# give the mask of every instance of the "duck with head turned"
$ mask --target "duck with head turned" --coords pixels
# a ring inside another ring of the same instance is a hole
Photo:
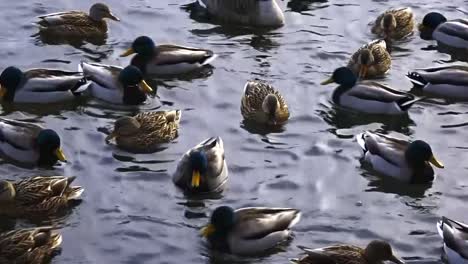
[[[144,103],[147,99],[147,95],[153,92],[152,88],[144,81],[142,72],[136,67],[130,66],[123,68],[117,66],[113,66],[94,63],[81,62],[80,69],[84,74],[92,83],[89,90],[93,96],[104,101],[115,104],[136,105]]]
[[[24,166],[33,166],[50,167],[56,164],[58,160],[66,162],[65,156],[61,148],[61,140],[58,134],[53,130],[44,128],[36,124],[8,119],[4,118],[0,118],[0,151],[3,156]]]
[[[441,14],[437,12],[430,12],[424,16],[423,20],[419,27],[420,32],[423,39],[432,39],[437,41],[438,43],[450,48],[464,49],[468,49],[468,19],[457,19],[448,21],[446,17]]]
[[[291,234],[291,228],[299,222],[301,215],[300,210],[288,208],[247,207],[235,210],[228,206],[222,206],[215,209],[211,216],[209,224],[202,229],[201,233],[208,241],[214,249],[227,252],[238,255],[251,255],[260,254],[274,247],[290,238]]]
[[[364,152],[364,161],[372,166],[373,169],[385,176],[399,180],[406,183],[415,184],[423,184],[432,182],[434,179],[434,171],[431,164],[438,168],[444,168],[444,166],[434,155],[431,147],[427,142],[420,140],[410,142],[375,133],[366,132],[356,136],[358,143]]]
[[[386,261],[390,261],[396,264],[405,264],[402,260],[395,256],[389,243],[381,240],[373,240],[364,248],[352,245],[340,244],[322,248],[312,249],[303,246],[299,246],[300,249],[304,251],[305,255],[298,259],[290,260],[294,263],[299,264],[332,264],[330,263],[339,264],[380,264]]]
[[[437,224],[437,229],[440,236],[443,240],[443,244],[444,252],[446,257],[447,263],[452,264],[468,264],[468,225],[461,222],[450,219],[446,217],[442,217]]]
[[[146,36],[140,36],[134,40],[131,47],[120,56],[123,57],[136,53],[136,54],[131,61],[131,65],[138,67],[145,75],[175,75],[184,74],[200,68],[208,64],[216,58],[216,55],[210,50],[168,44],[158,45],[156,46],[152,39]]]
[[[391,57],[389,53],[387,48],[387,44],[385,40],[375,40],[371,42],[360,47],[359,50],[354,53],[348,63],[347,67],[351,69],[360,79],[370,78],[381,77],[388,73],[391,67]]]
[[[180,160],[173,175],[173,182],[184,191],[189,194],[193,194],[214,193],[223,191],[225,183],[227,182],[228,176],[228,169],[224,154],[224,148],[222,139],[219,137],[211,137],[202,142],[184,154]]]
[[[398,91],[379,83],[371,81],[366,81],[358,82],[357,78],[349,68],[341,67],[334,71],[332,76],[321,84],[323,85],[333,83],[340,84],[333,93],[332,97],[332,101],[336,104],[343,107],[357,111],[372,114],[385,114],[392,115],[405,114],[414,103],[425,98],[416,98],[411,94]]]
[[[412,34],[413,32],[415,22],[414,17],[412,10],[408,7],[402,7],[388,10],[379,15],[375,21],[372,26],[371,32],[387,40],[400,40]]]

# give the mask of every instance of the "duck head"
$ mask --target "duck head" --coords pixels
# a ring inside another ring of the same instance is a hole
[[[8,181],[3,180],[1,181],[0,182],[0,204],[4,202],[8,202],[13,201],[16,195],[16,191],[12,183]]]
[[[102,3],[97,3],[93,5],[92,5],[89,12],[89,16],[95,21],[100,21],[104,19],[104,18],[108,18],[116,21],[120,21],[120,19],[114,15],[112,13],[107,5]]]
[[[13,101],[16,90],[20,85],[24,75],[22,71],[16,67],[12,66],[8,67],[1,73],[0,78],[0,97],[2,100],[9,101]]]
[[[415,171],[416,176],[423,175],[426,177],[430,177],[430,179],[420,179],[425,182],[430,181],[434,178],[432,174],[428,176],[424,172],[427,167],[431,164],[438,168],[444,168],[444,165],[434,156],[431,148],[429,144],[421,140],[417,140],[410,143],[405,153],[405,158],[410,167]]]
[[[39,134],[37,138],[37,145],[40,153],[38,163],[41,166],[45,166],[49,167],[54,165],[59,160],[63,162],[67,161],[65,156],[61,148],[61,141],[59,136],[54,130],[48,129],[43,129]]]
[[[428,38],[432,37],[432,32],[441,24],[447,22],[447,21],[446,17],[441,14],[437,12],[430,12],[424,16],[422,23],[419,25],[419,29],[422,37],[424,36]]]
[[[146,36],[140,36],[133,41],[131,48],[130,48],[120,55],[121,57],[125,57],[136,53],[141,56],[146,57],[150,57],[154,55],[155,53],[155,44],[151,38]]]
[[[236,217],[234,209],[228,206],[220,206],[214,210],[212,214],[210,219],[210,223],[201,229],[201,236],[208,238],[216,233],[224,233],[230,230],[234,226],[236,219]]]
[[[363,49],[360,53],[358,58],[359,68],[359,72],[358,76],[361,80],[362,79],[366,78],[367,74],[369,68],[375,61],[374,57],[372,53],[369,49]]]
[[[118,78],[120,82],[124,88],[124,93],[123,100],[125,104],[135,105],[143,103],[146,99],[146,94],[149,94],[153,92],[153,89],[144,81],[142,72],[138,68],[134,66],[130,65],[123,69],[120,73]]]
[[[111,133],[111,134],[107,136],[105,140],[107,141],[107,142],[116,137],[123,136],[123,137],[128,136],[130,136],[136,134],[139,130],[141,126],[141,125],[134,117],[130,117],[126,116],[118,119],[116,121],[114,125],[114,129]]]
[[[275,125],[277,124],[277,118],[281,106],[277,96],[274,94],[268,94],[264,99],[262,105],[262,109],[264,112],[268,117],[268,123]]]
[[[203,177],[206,177],[206,173],[208,169],[208,159],[206,154],[204,151],[200,150],[201,151],[194,151],[191,153],[189,158],[190,160],[192,174],[191,179],[191,187],[195,189],[200,187],[201,183]]]
[[[345,67],[340,67],[333,72],[332,76],[328,79],[322,82],[321,84],[324,85],[332,83],[336,83],[344,87],[350,88],[354,86],[356,84],[357,80],[356,76],[354,74],[349,68]]]
[[[404,262],[400,259],[394,255],[392,248],[389,243],[379,240],[375,240],[370,242],[366,248],[364,253],[369,264],[376,264],[381,263],[384,261],[389,261],[393,262],[397,264],[404,264]]]
[[[395,16],[391,13],[386,13],[381,21],[381,27],[383,28],[384,36],[385,39],[389,38],[391,33],[395,30],[397,26],[397,22]]]

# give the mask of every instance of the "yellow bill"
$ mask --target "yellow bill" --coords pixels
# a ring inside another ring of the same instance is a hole
[[[216,230],[214,226],[215,225],[209,224],[207,225],[201,229],[200,233],[203,237],[207,237],[214,233]]]
[[[153,92],[153,89],[145,82],[147,81],[142,80],[139,85],[140,85],[140,87],[145,93],[149,93],[148,94]]]
[[[7,90],[0,85],[0,98],[3,98],[5,95],[7,91]]]
[[[368,70],[368,66],[364,65],[363,64],[360,68],[359,74],[359,78],[363,79],[364,78],[366,77]]]
[[[199,171],[194,170],[192,174],[192,178],[191,185],[192,187],[197,188],[200,186],[200,182],[201,176]]]
[[[105,139],[106,142],[108,142],[116,137],[118,135],[114,132],[116,131],[112,131]]]
[[[61,150],[63,149],[58,148],[55,150],[55,154],[58,159],[63,162],[66,162],[67,160],[65,155],[63,151]]]
[[[136,52],[132,49],[134,48],[130,48],[128,49],[123,53],[119,56],[121,57],[125,57],[135,53]]]
[[[322,82],[321,81],[321,85],[326,85],[332,83],[334,83],[335,82],[333,78],[334,77],[330,77],[330,78]]]
[[[432,156],[429,161],[430,163],[438,168],[444,168],[444,167],[443,163],[439,161],[439,160],[434,157],[436,156]]]

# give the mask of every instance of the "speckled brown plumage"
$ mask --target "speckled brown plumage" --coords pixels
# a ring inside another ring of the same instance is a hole
[[[367,73],[367,78],[379,77],[384,75],[390,70],[391,66],[391,56],[387,49],[386,42],[383,40],[375,40],[359,48],[352,56],[349,62],[347,67],[351,69],[354,73],[354,74],[358,75],[360,68],[360,64],[359,57],[361,53],[364,49],[368,49],[372,54],[374,58],[374,63],[369,66]]]
[[[402,7],[403,8],[397,8],[388,10],[378,16],[376,20],[372,26],[371,32],[378,35],[380,37],[384,37],[384,30],[382,26],[382,20],[386,14],[391,14],[395,17],[396,23],[396,28],[390,32],[389,37],[394,40],[399,40],[409,35],[413,32],[415,23],[413,12],[410,8],[406,8]]]
[[[48,15],[39,17],[40,21],[38,21],[40,33],[46,36],[55,36],[61,38],[105,38],[108,30],[107,22],[103,20],[98,21],[92,20],[87,13],[78,11],[70,11],[61,13],[51,14],[55,16],[60,15],[61,20],[55,19],[51,22],[46,20]]]

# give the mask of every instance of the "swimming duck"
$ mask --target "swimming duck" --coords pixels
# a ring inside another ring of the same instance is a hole
[[[279,27],[284,25],[284,15],[276,0],[264,0],[260,1],[256,0],[234,0],[230,1],[216,0],[200,0],[205,6],[210,14],[223,22],[254,26],[260,26]]]
[[[340,86],[333,91],[332,99],[335,104],[358,111],[373,114],[387,114],[391,115],[398,114],[405,114],[411,106],[416,102],[421,100],[424,98],[416,98],[411,94],[397,91],[380,83],[368,81],[357,82],[357,78],[349,68],[342,67],[335,70],[329,79],[321,83],[323,85],[335,82]]]
[[[364,160],[371,165],[373,169],[385,175],[407,183],[426,183],[431,182],[434,178],[434,171],[430,164],[434,165],[438,168],[444,168],[444,165],[436,159],[429,144],[421,140],[410,142],[375,133],[367,132],[357,135],[357,141],[364,152]]]
[[[60,147],[61,143],[59,135],[53,129],[46,129],[36,124],[8,119],[4,118],[0,118],[0,151],[3,155],[3,156],[28,166],[41,166],[50,167],[56,164],[58,160],[65,162],[66,160],[65,156]]]
[[[152,88],[144,81],[142,72],[137,67],[129,66],[122,68],[117,66],[113,66],[94,63],[81,62],[80,69],[84,74],[85,77],[92,81],[90,87],[90,91],[93,96],[99,99],[115,104],[138,105],[143,103],[147,100],[147,95],[153,92]]]
[[[212,137],[205,140],[185,153],[181,158],[173,175],[173,182],[180,188],[189,193],[198,193],[219,192],[223,190],[223,186],[227,182],[228,176],[228,168],[225,160],[223,142],[220,137]]]
[[[413,33],[414,26],[415,22],[413,13],[411,8],[407,7],[402,7],[400,8],[390,9],[379,15],[373,24],[371,32],[385,39],[399,40],[404,38]]]
[[[468,100],[468,67],[460,65],[454,65],[450,66],[437,67],[422,69],[408,73],[407,76],[416,87],[427,93],[441,97],[446,97],[455,99]]]
[[[120,118],[115,122],[113,132],[105,139],[108,141],[115,137],[117,145],[121,148],[134,152],[139,152],[144,153],[153,152],[161,143],[168,143],[173,140],[178,136],[178,132],[181,115],[181,110],[176,110],[174,111],[166,111],[146,112],[140,113],[133,117],[124,116]]]
[[[449,264],[468,264],[468,225],[462,223],[442,216],[442,219],[438,221],[437,226],[438,232],[444,242],[444,251],[446,255]]]
[[[37,23],[39,26],[39,32],[46,35],[53,36],[57,38],[78,38],[82,39],[91,38],[101,38],[105,36],[108,30],[107,24],[104,18],[108,18],[116,21],[120,21],[116,16],[112,14],[108,6],[102,3],[97,3],[92,5],[88,14],[81,11],[71,11],[55,13],[39,16],[39,20]]]
[[[187,73],[198,69],[214,60],[216,56],[213,52],[209,50],[166,44],[156,46],[152,39],[146,36],[140,36],[134,40],[131,47],[120,56],[123,57],[136,53],[136,55],[131,59],[131,64],[139,68],[144,74],[151,75],[175,75]]]
[[[43,69],[33,69],[23,72],[16,67],[10,66],[3,70],[0,76],[0,97],[3,101],[23,103],[52,103],[71,100],[82,93],[87,87],[87,82],[82,73],[76,72],[68,72],[59,70]]]
[[[37,227],[39,228],[18,229],[8,232],[0,233],[0,263],[13,263],[18,264],[41,263],[48,263],[53,256],[55,252],[60,246],[62,242],[62,237],[59,233],[55,232],[53,227]]]
[[[385,40],[376,40],[364,45],[355,52],[352,56],[349,62],[347,67],[351,69],[360,79],[380,77],[386,74],[390,70],[391,64],[391,57],[387,49],[387,45]]]
[[[429,39],[431,38],[444,45],[449,47],[467,49],[468,47],[468,19],[459,19],[448,21],[442,14],[435,12],[431,12],[426,14],[422,22],[419,26],[419,28],[421,35],[424,39]]]
[[[277,125],[285,123],[289,117],[288,107],[282,95],[270,85],[266,83],[258,81],[248,81],[245,85],[241,103],[241,113],[245,120],[251,121],[264,124]]]
[[[79,199],[84,189],[80,186],[71,186],[76,177],[52,176],[54,177],[34,177],[14,182],[3,180],[0,181],[0,215],[6,215],[10,217],[39,216],[43,216],[52,215],[68,207],[71,201]]]
[[[290,208],[277,208],[255,207],[242,208],[235,210],[228,206],[222,206],[215,209],[211,216],[210,223],[201,230],[201,234],[207,239],[213,248],[239,255],[251,255],[261,253],[276,246],[290,237],[292,227],[299,222],[301,214],[299,210]]]
[[[316,264],[323,263],[346,264],[380,264],[387,260],[399,264],[405,264],[402,260],[395,256],[389,243],[379,240],[374,240],[369,243],[365,249],[352,245],[341,244],[322,248],[312,249],[301,246],[298,247],[303,250],[306,255],[299,259],[292,260],[293,263],[302,264]]]

